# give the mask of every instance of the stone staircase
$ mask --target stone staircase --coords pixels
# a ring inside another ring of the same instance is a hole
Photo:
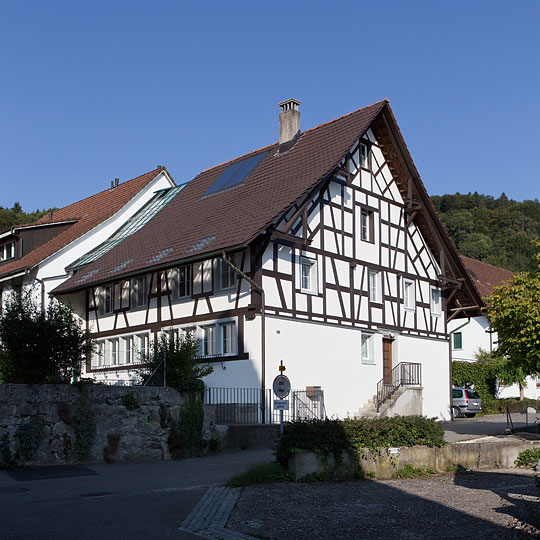
[[[375,418],[379,417],[392,416],[396,414],[404,415],[413,414],[421,414],[421,400],[415,407],[414,404],[412,410],[410,405],[403,402],[403,400],[397,403],[404,394],[412,392],[420,392],[420,401],[421,399],[422,388],[412,388],[403,386],[396,389],[396,391],[383,403],[381,404],[378,413],[376,407],[376,395],[369,399],[354,415],[355,418]],[[406,395],[403,399],[407,400]]]

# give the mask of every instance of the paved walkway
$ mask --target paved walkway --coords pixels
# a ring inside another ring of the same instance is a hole
[[[485,436],[493,436],[503,434],[507,426],[507,419],[505,414],[500,414],[496,415],[489,415],[468,419],[457,419],[452,422],[443,422],[442,424],[445,431],[445,442],[454,442],[473,439]],[[527,419],[525,414],[518,414],[516,413],[511,415],[514,428],[525,426]],[[535,415],[529,415],[528,421],[530,425],[535,422],[540,423],[540,414]]]
[[[186,519],[197,506],[203,496],[210,497],[208,488],[223,484],[234,475],[245,471],[249,464],[273,460],[272,450],[268,449],[256,449],[177,461],[158,461],[109,465],[104,464],[26,469],[23,475],[0,470],[0,539],[5,540],[147,540],[162,539],[197,540],[195,527],[190,530]],[[218,496],[212,505],[214,516],[220,524],[236,492],[224,494],[225,507]],[[213,521],[208,528],[217,532]],[[201,532],[205,525],[196,523]]]

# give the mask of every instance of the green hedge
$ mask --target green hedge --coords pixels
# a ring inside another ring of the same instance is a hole
[[[526,398],[522,401],[517,398],[506,398],[504,399],[499,399],[493,400],[487,403],[483,403],[483,412],[486,414],[502,414],[506,413],[506,407],[508,406],[511,413],[525,413],[527,408],[528,407],[532,407],[540,413],[540,409],[538,400],[530,398]]]
[[[477,362],[466,362],[454,361],[452,364],[452,382],[454,386],[465,386],[466,382],[474,384],[474,388],[485,404],[495,399],[497,386],[496,365],[492,364]]]
[[[289,457],[301,450],[313,451],[324,459],[333,454],[337,464],[341,461],[343,450],[350,450],[360,457],[364,448],[375,450],[379,447],[424,445],[429,446],[442,446],[444,442],[444,432],[441,426],[434,419],[418,416],[395,417],[389,418],[330,420],[313,420],[305,422],[293,422],[285,424],[283,437],[280,441],[275,452],[277,461],[283,466],[287,467]]]

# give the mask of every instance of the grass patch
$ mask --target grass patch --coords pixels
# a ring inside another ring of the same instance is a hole
[[[427,477],[437,474],[432,468],[415,467],[411,464],[407,464],[401,469],[396,472],[394,476],[396,478],[410,478]]]
[[[264,463],[251,465],[246,471],[235,476],[229,480],[226,484],[227,487],[243,487],[256,484],[269,484],[294,481],[294,475],[288,471],[276,462]]]

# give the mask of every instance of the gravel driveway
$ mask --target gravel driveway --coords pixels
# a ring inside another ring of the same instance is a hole
[[[359,539],[384,540],[397,538],[410,539],[479,539],[540,538],[540,503],[532,470],[511,469],[505,470],[474,471],[470,473],[441,475],[426,478],[336,483],[299,483],[253,486],[244,489],[228,522],[228,527],[261,539],[292,540],[334,539],[339,540]]]

